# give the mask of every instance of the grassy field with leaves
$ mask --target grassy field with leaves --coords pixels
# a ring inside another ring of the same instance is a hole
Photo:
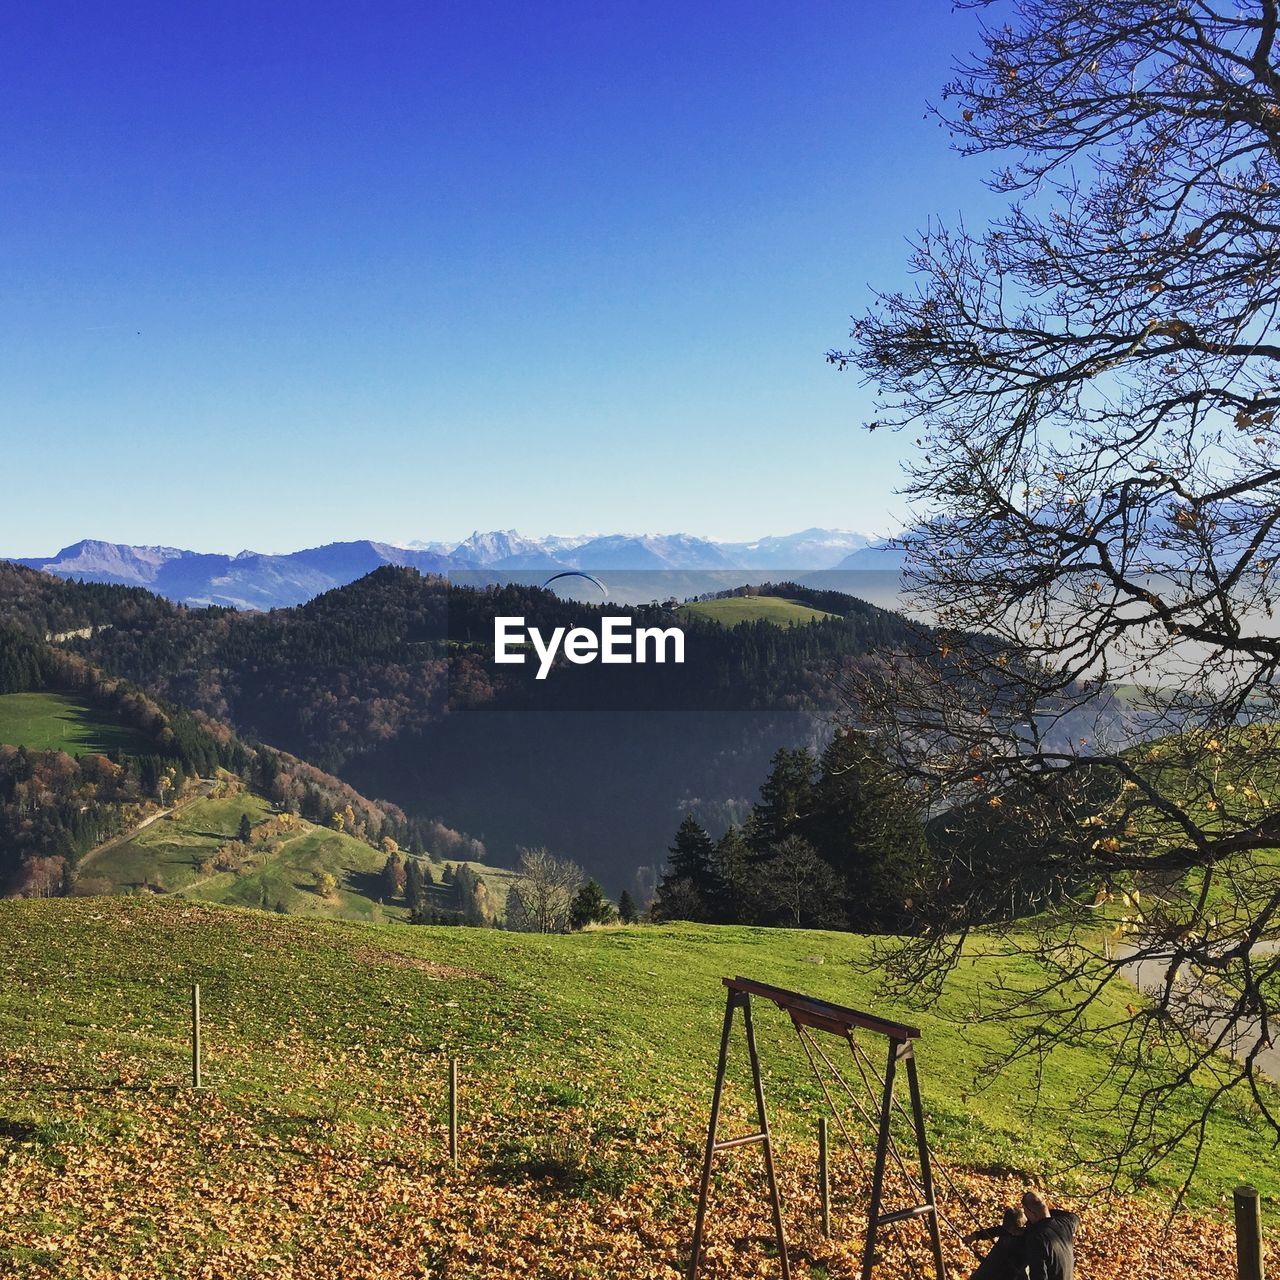
[[[682,925],[609,929],[562,937],[310,920],[159,897],[0,902],[0,1275],[46,1277],[676,1277],[684,1273],[723,1002],[722,976],[739,973],[919,1023],[919,1057],[931,1138],[946,1174],[940,1187],[949,1264],[962,1276],[977,1262],[955,1234],[990,1219],[1026,1180],[1041,1181],[1084,1215],[1081,1274],[1093,1280],[1227,1275],[1231,1257],[1223,1207],[1241,1177],[1260,1184],[1273,1214],[1280,1176],[1255,1118],[1245,1106],[1216,1120],[1196,1209],[1165,1232],[1166,1190],[1153,1185],[1143,1198],[1083,1206],[1066,1170],[1070,1147],[1104,1139],[1098,1110],[1080,1111],[1079,1095],[1096,1089],[1105,1045],[1065,1050],[1035,1075],[1029,1063],[993,1076],[986,1064],[1002,1052],[1000,1029],[972,1018],[996,973],[1018,982],[1020,961],[979,953],[959,973],[939,1013],[920,1014],[882,997],[864,939],[842,934]],[[817,1231],[814,1130],[823,1103],[789,1023],[772,1005],[756,1003],[756,1021],[778,1146],[797,1277],[855,1276],[871,1135],[854,1111],[852,1148],[837,1142],[834,1240]],[[719,1158],[706,1276],[776,1276],[756,1150]],[[189,985],[202,984],[208,1092],[186,1089]],[[447,1162],[446,1079],[451,1055],[462,1065],[462,1157],[456,1171]],[[876,1276],[909,1276],[903,1250],[921,1252],[919,1226],[891,1227]],[[753,1127],[741,1044],[732,1067],[724,1134]],[[900,1179],[889,1184],[894,1204],[908,1193]]]

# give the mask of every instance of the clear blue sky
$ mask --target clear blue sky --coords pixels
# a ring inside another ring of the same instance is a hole
[[[892,522],[902,438],[862,432],[868,395],[822,362],[874,285],[902,282],[909,234],[929,218],[989,210],[982,163],[957,159],[925,109],[975,39],[976,19],[942,0],[583,3],[261,3],[89,5],[54,1],[0,11],[0,432],[4,441],[0,554],[45,554],[84,536],[212,550],[285,550],[344,538],[448,538],[503,525],[529,532],[681,531],[734,538],[824,524],[881,531]]]

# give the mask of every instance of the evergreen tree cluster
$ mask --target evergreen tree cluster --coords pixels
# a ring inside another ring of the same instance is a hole
[[[5,561],[0,561],[0,625],[12,626],[39,640],[74,632],[123,625],[129,626],[153,624],[184,609],[140,587],[61,579],[40,571]],[[195,611],[210,614],[226,613],[224,608]]]
[[[0,626],[0,694],[23,692],[42,687],[45,677],[43,648],[30,637],[11,627]]]
[[[412,924],[442,924],[493,927],[497,922],[497,914],[491,894],[482,874],[466,864],[445,864],[437,881],[429,859],[402,852],[393,840],[385,837],[382,843],[387,855],[380,877],[383,902],[393,904],[404,903],[409,909]]]
[[[930,856],[918,804],[891,776],[864,734],[843,730],[819,756],[806,748],[778,750],[748,821],[741,827],[732,825],[715,841],[691,814],[684,818],[669,850],[668,868],[650,910],[656,919],[823,928],[847,928],[863,932],[897,932],[911,929],[930,878]]]

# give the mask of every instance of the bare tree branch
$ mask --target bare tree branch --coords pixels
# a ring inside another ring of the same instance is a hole
[[[1280,638],[1275,612],[1280,535],[1280,81],[1275,0],[1252,0],[1218,10],[1203,0],[1017,0],[1013,22],[985,30],[983,56],[960,68],[940,111],[963,154],[1007,156],[992,183],[1010,195],[1009,211],[980,234],[931,225],[913,248],[914,288],[879,296],[831,362],[860,370],[882,395],[876,427],[913,427],[918,443],[905,486],[918,520],[905,540],[913,601],[936,628],[859,676],[848,697],[927,806],[948,867],[924,913],[926,931],[891,957],[901,979],[936,988],[975,925],[994,926],[1038,960],[1045,980],[1033,990],[1009,990],[991,1013],[1022,1029],[1015,1056],[1036,1056],[1098,1030],[1111,981],[1143,964],[1147,1000],[1109,1027],[1118,1045],[1112,1081],[1131,1106],[1124,1142],[1105,1167],[1113,1183],[1173,1160],[1192,1178],[1209,1120],[1232,1094],[1245,1094],[1280,1137],[1275,1094],[1260,1078],[1280,999],[1280,727],[1276,683]]]

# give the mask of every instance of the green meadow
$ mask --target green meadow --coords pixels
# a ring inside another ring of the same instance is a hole
[[[269,803],[250,792],[239,792],[225,797],[196,800],[88,859],[81,876],[96,892],[128,892],[143,889],[217,903],[309,916],[330,917],[375,923],[405,921],[408,913],[402,901],[384,903],[380,875],[386,855],[352,836],[295,819],[290,828],[262,845],[250,845],[235,870],[216,870],[207,865],[225,845],[239,852],[238,835],[242,815],[256,825],[274,815]],[[466,864],[483,876],[499,911],[503,908],[513,872],[473,862]],[[331,873],[338,885],[334,894],[326,898],[316,890],[318,876]],[[446,866],[463,865],[455,860],[431,862],[432,877],[439,882]]]
[[[799,625],[835,616],[799,602],[772,596],[737,596],[689,603],[680,607],[680,612],[731,626],[744,622],[766,621],[784,626]]]
[[[72,754],[146,751],[146,743],[134,730],[115,723],[79,699],[58,693],[26,692],[0,695],[0,743],[26,747],[31,750],[62,751]]]
[[[345,1278],[546,1276],[674,1280],[686,1269],[695,1191],[723,1010],[722,976],[741,974],[919,1024],[918,1058],[953,1275],[975,1264],[958,1238],[1032,1180],[1088,1214],[1085,1273],[1120,1276],[1148,1260],[1186,1150],[1138,1200],[1086,1205],[1072,1164],[1116,1137],[1115,1092],[1104,1082],[1108,1035],[1087,1036],[1043,1063],[998,1067],[1010,1048],[1007,1029],[974,1018],[992,984],[1033,982],[1030,964],[973,948],[936,1011],[886,996],[866,938],[836,933],[683,925],[604,928],[565,937],[306,919],[148,895],[0,902],[0,1272],[43,1280],[72,1276]],[[872,1126],[846,1103],[851,1144],[838,1136],[834,1156],[836,1237],[817,1234],[814,1133],[824,1102],[786,1016],[757,997],[755,1020],[798,1278],[821,1280],[855,1274]],[[1280,1176],[1252,1105],[1240,1102],[1213,1119],[1193,1204],[1200,1210],[1160,1246],[1171,1275],[1211,1274],[1228,1254],[1221,1208],[1240,1179],[1259,1184],[1272,1214]],[[726,1154],[717,1164],[706,1280],[774,1275],[757,1151]],[[721,1136],[750,1132],[754,1125],[740,1023],[736,1026]],[[205,1092],[190,1090],[190,984],[202,985]],[[918,1227],[886,1236],[880,1280],[906,1280],[902,1248],[922,1248]],[[448,1060],[457,1059],[461,1084],[458,1168],[448,1160]],[[1096,1016],[1115,1016],[1134,993],[1117,986]],[[860,1079],[837,1041],[824,1038],[857,1091]],[[885,1042],[865,1037],[873,1063]]]
[[[600,1098],[699,1099],[709,1091],[723,1005],[722,976],[741,974],[915,1024],[924,1032],[918,1053],[932,1136],[942,1158],[1050,1179],[1063,1178],[1072,1146],[1098,1151],[1115,1133],[1104,1069],[1110,1040],[1106,1032],[1058,1050],[1044,1063],[1023,1062],[992,1072],[1009,1055],[1009,1031],[977,1016],[996,984],[1028,986],[1038,978],[1033,962],[976,943],[949,983],[942,1004],[930,1011],[887,996],[871,958],[873,940],[845,933],[691,925],[616,927],[557,937],[465,928],[376,925],[227,910],[186,899],[147,896],[0,903],[7,978],[0,999],[0,1051],[12,1068],[33,1054],[75,1078],[91,1079],[94,1059],[103,1053],[149,1081],[172,1081],[184,1072],[185,985],[198,980],[206,987],[212,1069],[227,1094],[256,1100],[292,1096],[299,1107],[317,1105],[328,1093],[289,1075],[270,1049],[281,1037],[293,1037],[300,1052],[350,1054],[351,1069],[333,1081],[349,1106],[373,1127],[391,1120],[358,1101],[379,1061],[396,1062],[387,1083],[393,1092],[418,1088],[411,1075],[400,1075],[413,1048],[464,1055],[485,1096],[497,1081],[591,1080]],[[1218,1117],[1210,1131],[1198,1194],[1212,1202],[1241,1179],[1254,1180],[1271,1196],[1280,1192],[1280,1170],[1250,1106],[1240,1103]],[[787,1018],[766,1003],[756,1002],[761,1048],[782,1130],[808,1131],[821,1098]],[[1134,991],[1118,982],[1094,1014],[1098,1022],[1121,1016]],[[57,1110],[50,1099],[28,1102],[30,1118],[43,1123]],[[867,1049],[878,1061],[884,1044],[869,1037]],[[1179,1169],[1171,1165],[1162,1181],[1173,1186]]]

